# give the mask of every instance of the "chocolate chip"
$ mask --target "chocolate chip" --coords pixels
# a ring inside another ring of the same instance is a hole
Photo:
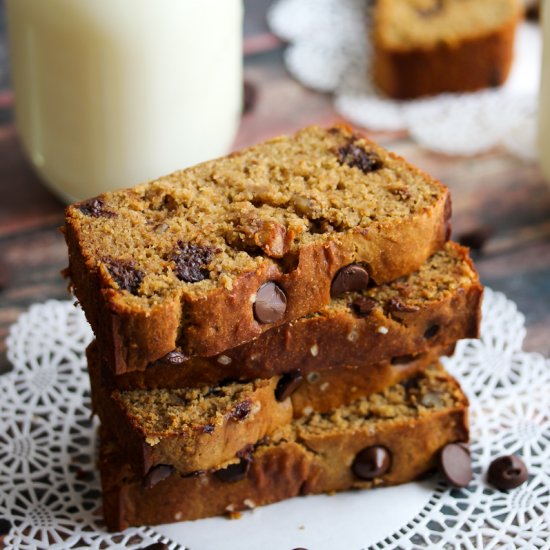
[[[103,261],[105,264],[108,271],[121,290],[125,290],[133,294],[137,294],[139,288],[145,276],[144,272],[136,268],[133,261],[118,260],[110,258],[104,258]]]
[[[172,474],[174,470],[174,466],[161,464],[152,467],[144,478],[143,480],[143,484],[146,489],[150,489],[157,485],[160,482],[168,477]]]
[[[237,404],[231,412],[230,416],[232,420],[241,421],[247,418],[251,411],[251,404],[250,400],[246,400]]]
[[[109,218],[116,217],[116,213],[112,212],[105,208],[105,204],[103,200],[98,198],[94,198],[81,203],[77,207],[81,212],[88,216],[95,217],[105,217]]]
[[[350,264],[342,268],[335,274],[331,286],[331,297],[336,298],[347,292],[361,291],[367,289],[369,281],[369,275],[366,269],[362,265],[356,264]]]
[[[250,466],[250,460],[246,458],[242,458],[238,463],[232,464],[222,469],[218,470],[214,472],[215,476],[221,481],[231,483],[239,481],[245,478]]]
[[[195,283],[209,278],[209,271],[205,268],[211,260],[215,251],[211,247],[207,247],[181,241],[177,242],[179,249],[171,254],[168,259],[175,263],[174,271],[178,279],[184,282],[191,283]]]
[[[409,305],[402,302],[399,298],[394,297],[389,300],[388,305],[388,309],[393,312],[413,313],[419,311],[419,307],[414,305]]]
[[[168,545],[160,542],[159,542],[151,544],[145,547],[141,547],[141,548],[137,550],[168,550]]]
[[[273,323],[282,319],[286,310],[287,304],[287,299],[283,290],[275,282],[267,282],[261,286],[257,292],[255,301],[253,307],[254,315],[257,321],[261,323]]]
[[[528,477],[528,472],[525,464],[522,459],[515,455],[508,455],[499,457],[492,461],[489,468],[487,478],[489,483],[498,489],[503,491],[515,488],[527,481]]]
[[[468,450],[460,443],[449,443],[441,451],[439,459],[441,471],[448,484],[454,487],[466,487],[472,479],[472,470],[470,454]]]
[[[437,324],[432,324],[425,330],[424,335],[425,339],[430,339],[437,335],[441,327]]]
[[[0,518],[0,537],[8,535],[12,527],[12,525],[10,521],[4,518]]]
[[[341,164],[345,164],[351,167],[356,167],[366,174],[378,170],[383,166],[382,162],[376,153],[366,150],[352,141],[351,140],[348,144],[338,149],[338,159]]]
[[[376,307],[377,303],[376,301],[368,297],[360,296],[347,306],[353,311],[354,315],[360,318],[364,318],[368,316],[373,310]]]
[[[188,357],[179,350],[172,350],[162,357],[159,361],[168,365],[180,365],[187,361]]]
[[[247,114],[253,111],[257,101],[258,94],[256,85],[250,82],[245,80],[243,87],[243,114]]]
[[[382,446],[371,446],[360,451],[356,456],[352,465],[352,472],[359,478],[365,480],[371,480],[381,476],[388,472],[391,466],[391,456],[389,450]]]
[[[283,401],[292,395],[298,388],[301,384],[303,380],[303,375],[299,369],[292,372],[286,373],[281,377],[277,385],[275,392],[276,399],[279,401]]]
[[[466,246],[477,252],[482,251],[493,232],[491,228],[486,226],[482,226],[472,230],[468,232],[463,233],[458,236],[458,241],[461,245]]]

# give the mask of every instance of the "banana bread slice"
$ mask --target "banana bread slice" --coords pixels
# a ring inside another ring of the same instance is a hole
[[[413,377],[444,355],[451,355],[454,350],[454,344],[447,347],[435,346],[427,352],[416,355],[397,357],[385,362],[367,364],[360,367],[352,366],[328,367],[323,365],[318,370],[304,374],[300,371],[294,371],[282,376],[275,376],[268,380],[272,383],[262,386],[271,388],[271,398],[265,396],[269,393],[258,389],[253,395],[267,400],[268,411],[272,400],[283,401],[290,397],[293,414],[295,418],[315,412],[325,412],[350,403],[359,398],[381,391],[405,379]],[[100,361],[96,346],[93,342],[87,351],[89,370],[92,383],[92,394],[94,409],[107,424],[117,423],[120,428],[111,430],[120,432],[121,436],[130,440],[129,447],[136,439],[136,432],[145,433],[145,429],[134,421],[128,408],[121,404],[120,396],[126,397],[130,395],[127,391],[116,391],[112,373]],[[221,380],[208,385],[208,390],[203,390],[202,394],[216,395],[219,385],[230,386],[236,390],[246,384],[228,380]],[[284,423],[287,415],[280,415],[279,420]],[[128,430],[135,433],[129,434]]]
[[[313,127],[174,174],[132,189],[113,192],[67,207],[64,230],[69,252],[68,276],[104,353],[117,372],[140,369],[179,346],[188,355],[213,355],[252,339],[271,328],[317,311],[330,302],[330,297],[374,283],[381,284],[414,271],[449,238],[450,201],[447,187],[344,126],[328,129]]]
[[[518,0],[377,0],[374,9],[373,37],[374,49],[372,69],[373,77],[378,87],[392,98],[406,99],[446,92],[457,92],[470,91],[502,85],[508,76],[512,60],[515,32],[522,10]]]
[[[293,414],[290,399],[277,400],[274,396],[279,378],[261,379],[242,384],[236,383],[187,389],[111,391],[102,385],[100,363],[95,361],[92,347],[89,351],[89,369],[91,385],[93,410],[123,446],[135,470],[145,474],[159,464],[171,464],[184,473],[211,468],[233,457],[242,448],[256,443],[277,428],[290,424]]]
[[[144,389],[190,387],[216,384],[223,380],[246,381],[300,370],[303,375],[329,368],[344,366],[366,367],[370,364],[392,361],[402,363],[405,358],[425,353],[435,349],[441,354],[459,339],[478,337],[482,291],[477,274],[465,248],[448,242],[444,249],[436,253],[413,274],[390,283],[332,300],[330,304],[319,311],[268,331],[254,340],[212,357],[188,357],[179,349],[174,350],[142,371],[135,371],[112,377],[112,383],[122,389]]]
[[[168,466],[162,466],[145,478],[135,472],[127,460],[127,452],[104,431],[101,444],[100,466],[103,492],[103,510],[106,523],[110,530],[121,530],[133,525],[148,525],[195,519],[239,511],[301,495],[400,484],[419,478],[436,467],[438,454],[447,443],[468,441],[467,400],[457,382],[436,365],[408,384],[404,383],[324,415],[316,414],[298,420],[253,447],[246,448],[233,460],[214,469],[185,475]]]

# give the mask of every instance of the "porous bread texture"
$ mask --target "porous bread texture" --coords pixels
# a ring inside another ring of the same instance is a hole
[[[211,357],[186,357],[176,350],[179,363],[171,364],[173,353],[142,370],[111,377],[113,385],[124,389],[139,388],[170,388],[214,384],[226,379],[243,381],[259,378],[265,378],[299,369],[305,375],[331,368],[350,366],[364,367],[437,350],[442,353],[459,339],[478,337],[482,290],[477,274],[465,248],[448,242],[443,250],[437,252],[416,272],[391,283],[374,287],[362,292],[351,293],[336,299],[319,311],[282,326],[273,328],[254,340]],[[363,299],[372,307],[370,311],[358,311],[356,306]]]
[[[515,30],[523,12],[518,0],[378,0],[375,6],[372,33],[374,48],[372,71],[375,82],[386,93],[392,97],[405,99],[446,92],[474,91],[483,88],[501,85],[507,78],[512,61]]]
[[[181,171],[129,190],[116,191],[67,208],[65,233],[69,249],[69,274],[75,292],[100,342],[118,373],[142,367],[178,346],[193,354],[212,355],[256,337],[275,324],[259,322],[254,316],[253,307],[257,290],[268,281],[274,281],[287,295],[287,307],[279,325],[319,309],[330,301],[330,284],[338,269],[355,261],[365,263],[373,280],[380,284],[416,270],[447,239],[450,204],[446,187],[365,138],[344,127],[325,129],[310,127],[292,136],[278,138],[229,156]]]
[[[249,467],[244,478],[230,483],[219,478],[215,471],[201,472],[194,476],[183,476],[176,470],[152,488],[144,489],[140,476],[134,472],[116,445],[105,433],[102,439],[100,463],[103,493],[103,507],[106,523],[110,529],[123,529],[131,525],[153,524],[195,519],[248,509],[300,495],[400,484],[417,478],[434,469],[439,451],[448,443],[468,440],[467,400],[457,383],[437,365],[406,385],[399,385],[384,392],[359,401],[352,405],[325,415],[314,415],[297,421],[256,446],[248,457]],[[390,452],[391,465],[386,473],[370,481],[361,480],[354,475],[351,466],[356,455],[363,449],[372,446],[382,446]]]

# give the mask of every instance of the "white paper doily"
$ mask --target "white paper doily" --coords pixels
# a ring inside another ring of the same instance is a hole
[[[536,155],[536,120],[541,60],[541,37],[539,28],[533,24],[522,24],[518,31],[514,64],[509,79],[503,87],[469,94],[444,94],[433,98],[410,101],[395,101],[380,96],[375,90],[369,75],[371,51],[367,36],[369,4],[366,0],[277,0],[268,13],[268,23],[273,32],[290,44],[285,51],[285,62],[290,73],[304,85],[322,92],[333,92],[335,109],[345,118],[357,125],[373,130],[407,130],[413,139],[428,149],[447,154],[472,155],[486,151],[498,145],[504,145],[512,152],[526,159],[534,159]]]
[[[481,340],[460,341],[455,356],[445,362],[450,371],[459,377],[472,402],[472,453],[475,476],[469,488],[448,490],[438,478],[391,488],[298,498],[248,512],[238,522],[217,518],[157,527],[130,529],[121,534],[106,534],[101,517],[99,482],[95,468],[96,446],[96,423],[90,420],[90,403],[83,351],[92,336],[82,312],[70,302],[51,301],[32,306],[11,329],[8,339],[8,357],[15,369],[0,378],[0,515],[14,524],[4,543],[8,549],[140,548],[157,541],[168,543],[170,549],[213,550],[282,549],[300,546],[314,550],[405,549],[434,548],[457,549],[550,549],[550,361],[537,354],[523,352],[524,317],[504,295],[485,289]],[[529,482],[510,492],[498,492],[487,485],[483,477],[490,461],[499,454],[521,454],[530,472]]]

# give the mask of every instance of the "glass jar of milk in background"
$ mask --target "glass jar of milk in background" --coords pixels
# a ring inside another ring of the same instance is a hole
[[[230,148],[239,124],[242,104],[242,0],[7,0],[7,8],[12,78],[15,94],[17,128],[25,151],[40,176],[64,200],[70,202],[93,196],[103,191],[130,186],[226,153]]]
[[[542,62],[541,86],[539,100],[538,126],[539,146],[539,160],[544,176],[550,185],[550,0],[541,0],[542,14],[543,51]]]

